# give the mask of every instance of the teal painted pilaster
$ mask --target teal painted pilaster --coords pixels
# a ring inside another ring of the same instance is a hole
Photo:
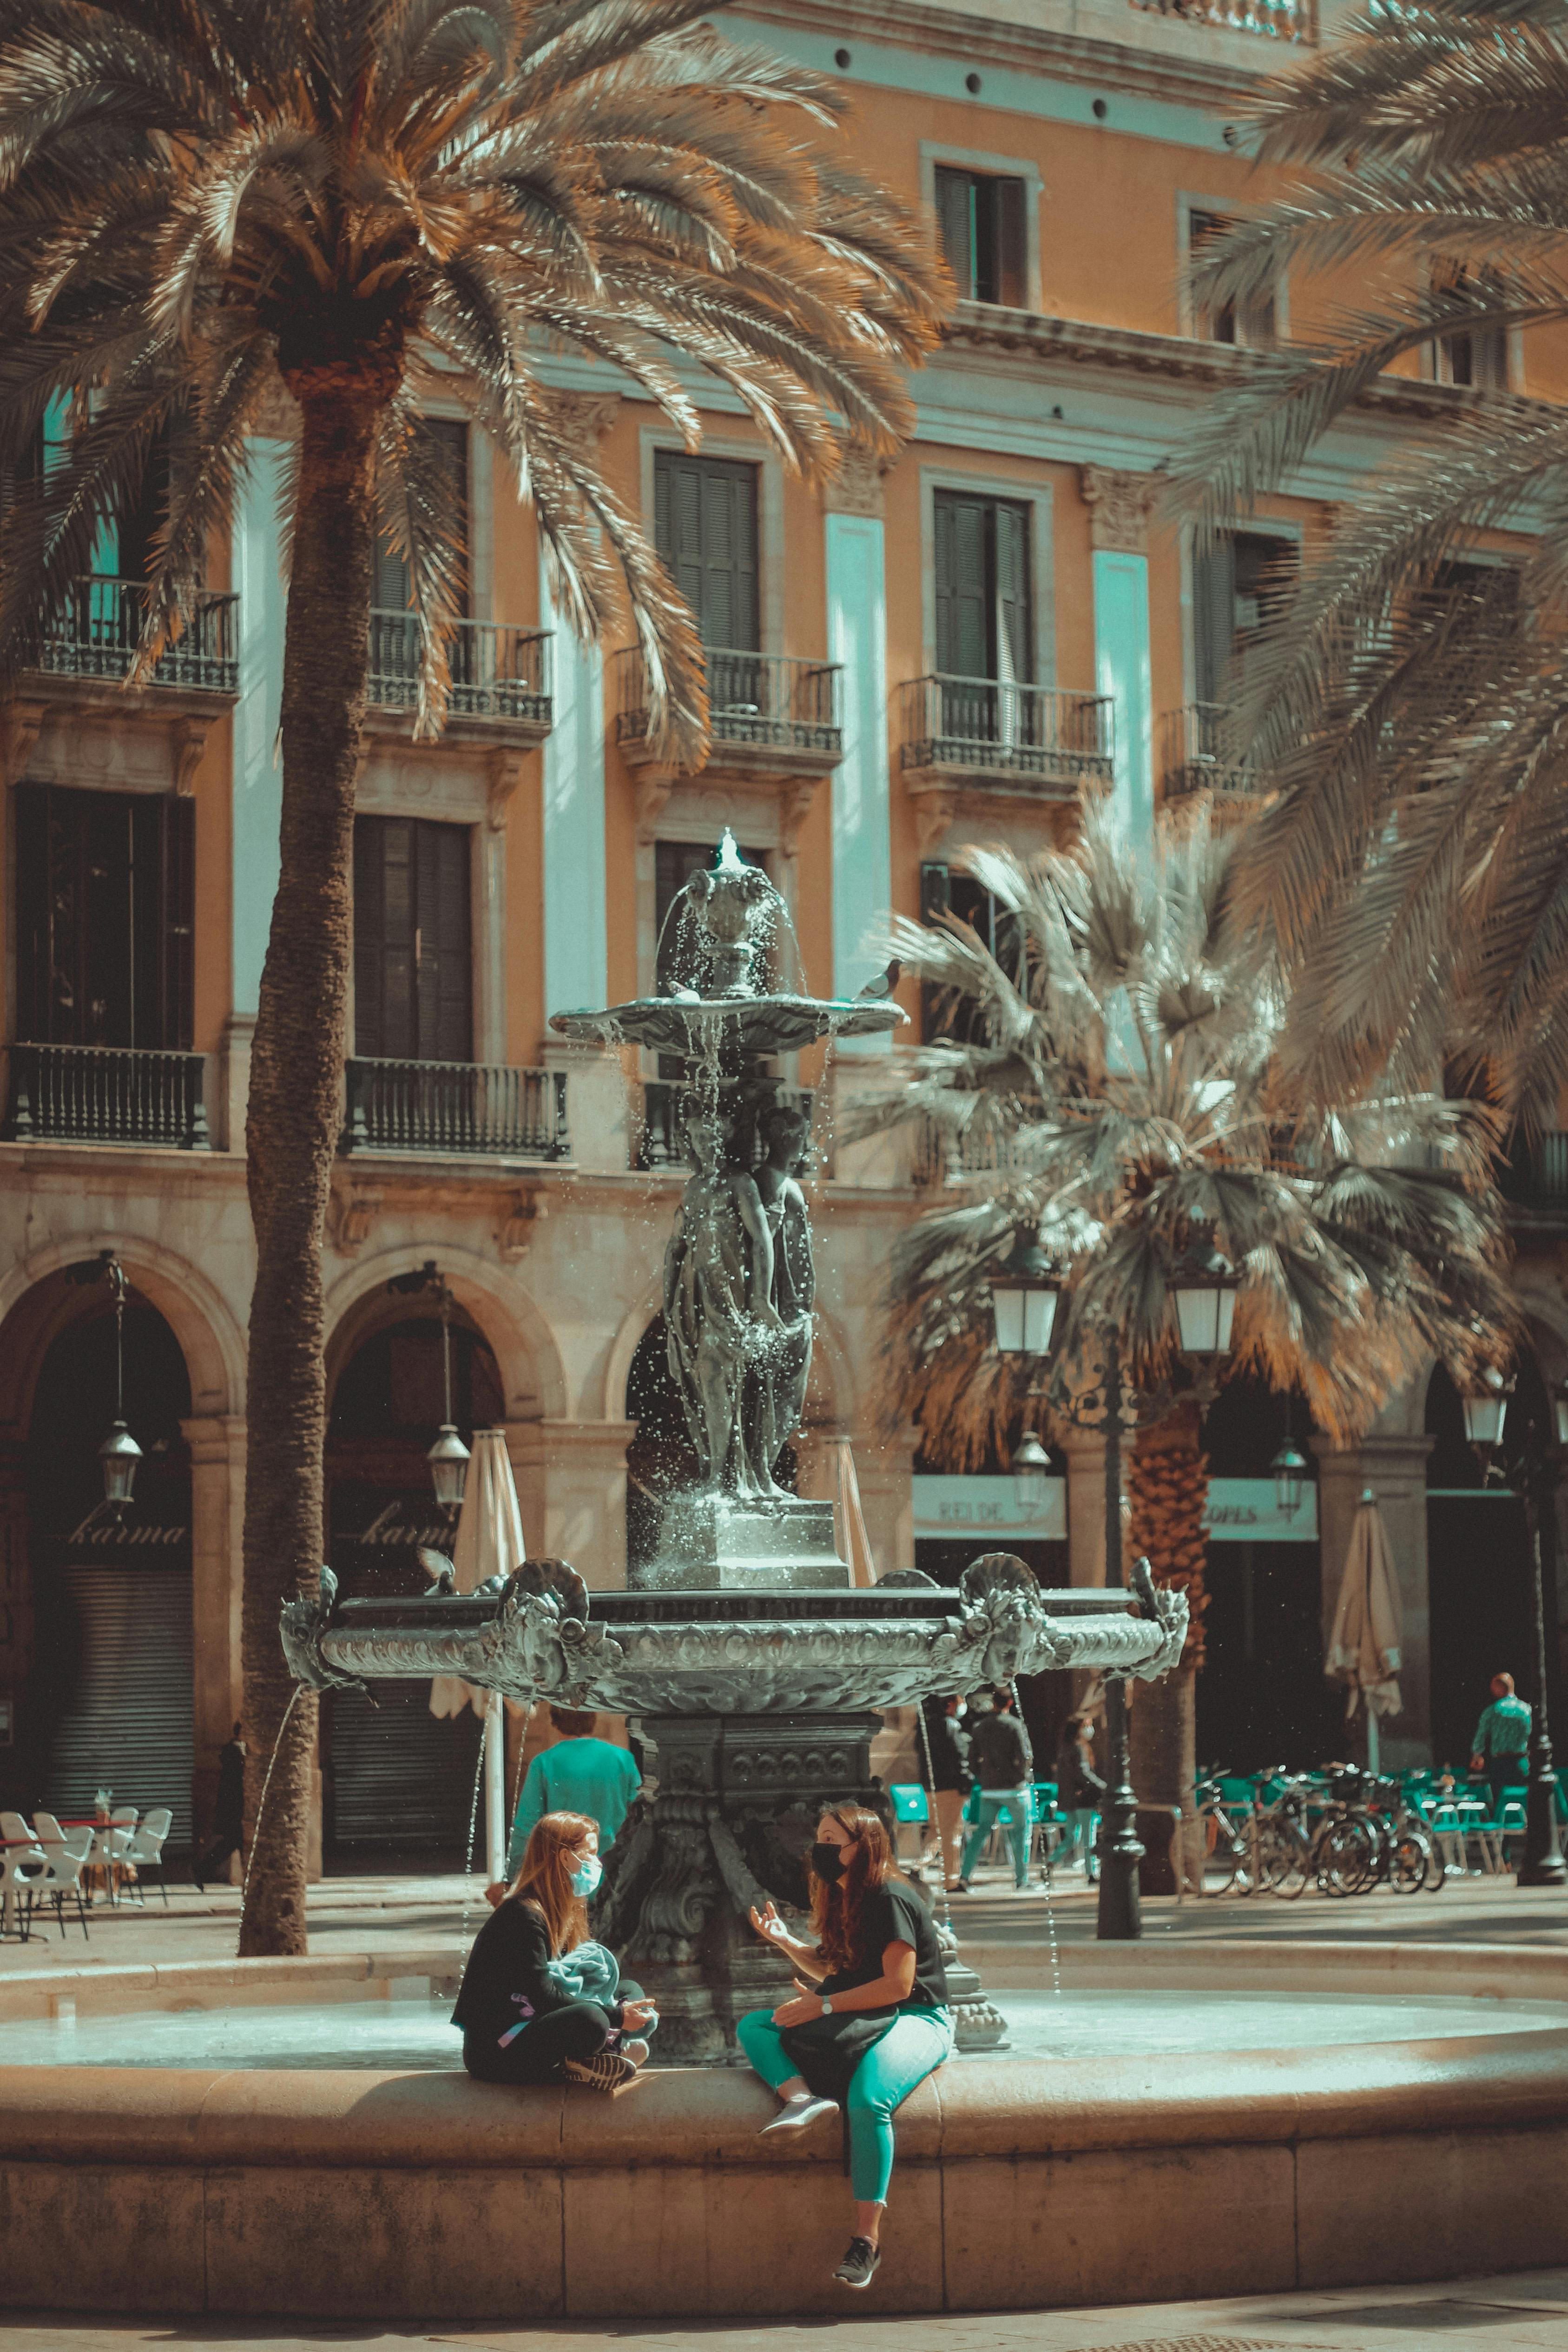
[[[260,439],[250,442],[250,467],[243,484],[235,518],[232,577],[239,594],[239,699],[235,718],[232,839],[233,941],[232,1012],[241,1017],[255,1016],[279,874],[281,772],[278,745],[283,670],[286,601],[282,557],[282,495],[289,446],[282,441]]]
[[[603,661],[597,651],[586,646],[557,615],[552,644],[552,727],[543,750],[543,847],[544,971],[546,1013],[601,1006],[607,999],[607,938]],[[552,613],[549,584],[541,567],[541,613]]]
[[[1115,799],[1132,842],[1141,845],[1152,840],[1153,816],[1152,724],[1148,572],[1146,556],[1101,549],[1092,556],[1097,691],[1114,704]]]
[[[889,770],[883,524],[874,517],[831,514],[826,520],[826,593],[829,661],[843,666],[840,685],[845,757],[832,777],[833,990],[838,997],[855,995],[879,966],[864,947],[865,938],[891,905],[890,792]],[[889,1040],[885,1036],[841,1041],[838,1052],[887,1050]]]

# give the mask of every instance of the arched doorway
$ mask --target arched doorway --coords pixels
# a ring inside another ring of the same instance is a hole
[[[1277,1512],[1270,1465],[1289,1432],[1297,1448],[1310,1457],[1310,1416],[1300,1394],[1289,1400],[1252,1375],[1238,1373],[1226,1381],[1205,1416],[1202,1440],[1211,1479],[1210,1524],[1205,1570],[1208,1593],[1205,1664],[1195,1679],[1196,1741],[1200,1762],[1244,1771],[1284,1761],[1298,1767],[1313,1765],[1332,1751],[1344,1703],[1323,1674],[1321,1565],[1315,1483],[1309,1478],[1294,1521]]]
[[[26,1446],[27,1545],[32,1624],[31,1665],[20,1710],[21,1773],[29,1801],[68,1820],[90,1818],[100,1789],[141,1812],[163,1805],[172,1811],[171,1845],[191,1843],[194,1759],[191,1465],[181,1424],[192,1411],[188,1370],[177,1339],[163,1315],[132,1288],[124,1316],[125,1419],[142,1453],[132,1503],[120,1520],[104,1510],[98,1449],[115,1415],[115,1324],[106,1284],[71,1294],[59,1276],[63,1321],[46,1349],[34,1391]]]
[[[328,1436],[329,1557],[344,1597],[416,1595],[428,1588],[416,1554],[422,1545],[449,1553],[454,1532],[435,1502],[426,1455],[445,1416],[440,1324],[434,1307],[423,1314],[405,1310],[365,1337],[342,1365],[332,1397]],[[372,1700],[357,1694],[332,1693],[322,1706],[323,1850],[328,1869],[461,1870],[467,1850],[479,1747],[480,1724],[470,1709],[444,1721],[430,1714],[427,1683],[395,1681],[376,1685]],[[451,1329],[453,1415],[465,1439],[505,1418],[500,1377],[489,1342],[458,1310]]]
[[[1447,1370],[1439,1364],[1428,1381],[1425,1427],[1434,1442],[1427,1464],[1427,1528],[1433,1759],[1463,1769],[1479,1716],[1488,1701],[1489,1678],[1500,1669],[1515,1674],[1521,1695],[1534,1701],[1534,1645],[1531,1578],[1522,1504],[1505,1485],[1484,1485],[1482,1469],[1465,1435],[1462,1402]],[[1507,1433],[1511,1452],[1519,1416],[1532,1426],[1537,1442],[1550,1425],[1545,1386],[1532,1355],[1523,1354],[1518,1366]],[[1550,1591],[1552,1561],[1546,1561]]]

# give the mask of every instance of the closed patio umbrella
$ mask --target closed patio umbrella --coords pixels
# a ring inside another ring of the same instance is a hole
[[[526,1557],[517,1491],[503,1430],[476,1430],[453,1551],[456,1589],[468,1593],[495,1574],[510,1574]],[[492,1883],[503,1874],[509,1830],[505,1806],[504,1714],[500,1695],[472,1687],[457,1675],[440,1675],[432,1679],[429,1705],[437,1717],[455,1717],[470,1704],[485,1723],[486,1843],[488,1874]]]
[[[1325,1663],[1326,1675],[1348,1685],[1347,1719],[1352,1718],[1361,1701],[1366,1702],[1369,1765],[1375,1772],[1379,1764],[1378,1718],[1402,1711],[1402,1697],[1397,1678],[1401,1664],[1402,1621],[1398,1589],[1385,1530],[1372,1488],[1364,1490],[1354,1518]]]

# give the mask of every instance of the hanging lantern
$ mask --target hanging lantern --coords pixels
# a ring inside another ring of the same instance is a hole
[[[437,1505],[453,1513],[462,1505],[470,1454],[455,1426],[447,1422],[442,1427],[427,1455]]]
[[[1060,1280],[1036,1238],[1021,1228],[1016,1233],[1010,1255],[991,1276],[995,1346],[1001,1354],[1045,1355],[1050,1347]]]
[[[1488,1455],[1500,1446],[1506,1411],[1512,1385],[1496,1367],[1489,1367],[1480,1374],[1476,1389],[1462,1399],[1467,1440],[1479,1454]]]
[[[1010,1466],[1017,1503],[1021,1511],[1033,1520],[1044,1515],[1050,1465],[1048,1454],[1035,1432],[1026,1431],[1013,1453]]]
[[[143,1454],[130,1433],[124,1421],[118,1418],[97,1452],[101,1465],[105,1502],[116,1515],[121,1514],[132,1499],[136,1472]]]
[[[1194,1254],[1177,1268],[1172,1286],[1176,1309],[1181,1351],[1185,1355],[1211,1362],[1230,1353],[1236,1299],[1239,1286],[1234,1268],[1218,1251],[1211,1248],[1206,1254]]]
[[[1310,1467],[1306,1459],[1288,1434],[1270,1464],[1278,1508],[1286,1519],[1294,1519],[1300,1507],[1304,1483]]]

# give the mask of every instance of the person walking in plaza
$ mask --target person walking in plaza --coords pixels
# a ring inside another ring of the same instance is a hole
[[[533,1826],[517,1874],[474,1940],[451,2021],[464,2032],[463,2064],[477,2080],[498,2084],[533,2085],[566,2081],[613,2094],[627,2086],[649,2053],[642,2033],[657,2022],[657,2011],[634,1984],[620,1985],[615,1958],[590,1938],[585,1904],[599,1884],[598,1833],[595,1822],[576,1812],[552,1811]]]
[[[1503,1790],[1525,1783],[1528,1774],[1528,1752],[1532,1719],[1531,1707],[1516,1696],[1513,1676],[1500,1672],[1490,1680],[1491,1702],[1480,1715],[1472,1744],[1471,1770],[1485,1772],[1491,1794],[1492,1818],[1496,1818]]]
[[[508,1877],[516,1876],[525,1846],[536,1824],[548,1813],[563,1811],[585,1815],[595,1822],[605,1851],[612,1845],[641,1787],[641,1773],[626,1748],[595,1737],[595,1713],[551,1706],[549,1713],[559,1739],[535,1756],[523,1782],[511,1831],[508,1859]]]
[[[1106,1783],[1092,1769],[1092,1719],[1082,1714],[1069,1717],[1063,1727],[1056,1761],[1058,1809],[1068,1816],[1069,1834],[1065,1867],[1075,1868],[1081,1864],[1089,1878],[1096,1875],[1092,1843],[1094,1817],[1103,1805]]]
[[[980,1714],[970,1738],[970,1762],[977,1787],[971,1796],[957,1890],[968,1894],[972,1873],[1005,1808],[1008,1816],[1005,1830],[1014,1866],[1016,1891],[1026,1889],[1031,1831],[1030,1761],[1026,1736],[1015,1712],[1010,1690],[999,1689],[993,1694],[992,1712]]]
[[[198,1891],[204,1892],[206,1882],[221,1878],[226,1883],[231,1857],[243,1852],[244,1781],[246,1748],[240,1722],[235,1722],[231,1739],[219,1749],[218,1780],[214,1818],[214,1837],[193,1868],[193,1877]]]
[[[963,1801],[973,1782],[968,1761],[970,1740],[963,1698],[955,1695],[943,1698],[931,1697],[922,1702],[923,1735],[922,1768],[929,1762],[940,1861],[946,1890],[950,1895],[958,1891]]]
[[[879,1814],[849,1802],[823,1813],[810,1853],[809,1882],[815,1945],[790,1936],[772,1904],[750,1913],[752,1925],[795,1968],[795,1995],[775,2009],[752,2011],[738,2020],[737,2037],[751,2064],[781,2098],[780,2112],[762,2127],[764,2134],[797,2132],[842,2105],[847,2116],[856,2231],[833,2277],[851,2290],[868,2288],[881,2260],[879,2235],[894,2159],[893,2114],[915,2088],[951,2055],[954,2041],[942,1952],[927,1905],[896,1866],[888,1830]]]

